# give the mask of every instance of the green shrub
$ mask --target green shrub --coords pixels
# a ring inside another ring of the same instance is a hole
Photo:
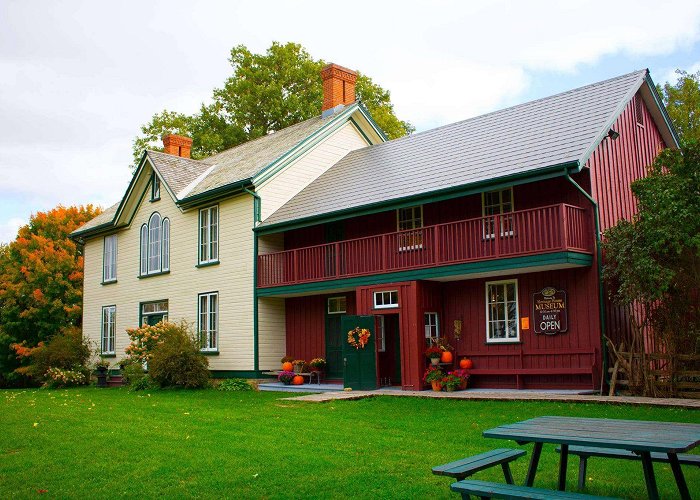
[[[125,385],[132,385],[139,382],[139,381],[147,376],[146,372],[145,372],[141,363],[125,360],[120,363],[121,368],[120,373],[122,377],[122,380]]]
[[[44,387],[53,388],[73,387],[88,384],[90,379],[90,370],[86,368],[75,370],[67,370],[51,367],[46,371]]]
[[[199,344],[189,327],[184,321],[179,324],[167,323],[163,329],[158,343],[152,351],[148,364],[149,376],[162,387],[202,388],[207,386],[209,381],[208,360],[199,350]]]
[[[216,389],[222,391],[250,391],[254,389],[254,388],[247,380],[238,378],[234,378],[230,379],[226,379],[220,382]]]
[[[144,374],[145,375],[133,381],[129,388],[132,391],[140,391],[158,389],[159,387],[157,383],[148,375]]]

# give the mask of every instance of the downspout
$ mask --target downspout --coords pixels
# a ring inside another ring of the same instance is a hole
[[[589,200],[593,208],[594,216],[598,282],[599,294],[599,308],[601,335],[602,363],[601,386],[601,396],[602,394],[602,387],[605,382],[609,382],[607,370],[608,366],[608,359],[607,361],[608,351],[605,336],[606,331],[605,326],[605,309],[603,279],[602,252],[602,242],[600,229],[599,210],[598,203],[575,181],[570,176],[567,169],[566,174],[567,180],[581,193]]]
[[[254,369],[255,377],[259,377],[259,352],[258,307],[257,284],[258,239],[258,235],[254,230],[254,242],[253,255],[254,259],[253,266],[253,289],[254,293],[253,316],[253,336],[254,358]],[[253,197],[253,223],[254,229],[261,220],[261,197],[255,192],[243,186],[243,191],[249,194]]]

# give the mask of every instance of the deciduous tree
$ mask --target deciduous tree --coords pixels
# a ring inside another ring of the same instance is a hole
[[[676,129],[684,142],[693,141],[700,141],[700,70],[692,75],[680,69],[676,71],[678,78],[675,84],[667,83],[656,87],[662,97],[667,110]]]
[[[67,207],[59,206],[47,212],[39,212],[32,216],[28,224],[20,228],[16,239],[0,251],[0,385],[12,380],[11,374],[18,365],[18,360],[10,345],[23,342],[30,347],[69,327],[80,327],[82,315],[82,294],[83,262],[82,249],[73,241],[68,238],[68,234],[100,213],[99,209],[89,205],[84,207]]]
[[[241,143],[319,115],[322,101],[322,81],[319,72],[326,62],[316,60],[299,44],[274,42],[265,54],[255,54],[242,44],[231,49],[230,62],[234,72],[224,83],[223,87],[214,89],[211,104],[202,104],[199,112],[192,115],[187,115],[166,110],[153,116],[150,122],[141,127],[142,134],[134,140],[134,161],[138,162],[144,149],[162,149],[159,140],[165,133],[175,133],[193,137],[192,157],[198,159],[235,146]],[[413,132],[414,128],[409,122],[399,120],[395,115],[389,92],[359,72],[355,95],[368,109],[377,123],[390,138],[397,138]]]

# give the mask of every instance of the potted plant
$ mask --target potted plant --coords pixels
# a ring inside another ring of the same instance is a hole
[[[439,364],[442,353],[443,352],[441,348],[436,346],[433,346],[428,348],[425,352],[426,357],[430,359],[432,364],[435,365]]]
[[[462,378],[454,374],[454,372],[450,372],[449,374],[445,376],[442,380],[442,384],[448,392],[452,392],[461,386],[462,382]]]
[[[293,371],[281,371],[278,376],[278,380],[282,382],[283,382],[284,385],[291,385],[291,384],[293,380],[296,375]]]
[[[285,356],[281,359],[282,367],[282,371],[293,371],[293,367],[292,362],[294,358],[290,356]]]
[[[313,358],[309,363],[310,366],[312,371],[322,372],[325,369],[326,365],[326,360],[322,358]]]
[[[425,372],[423,379],[425,383],[431,384],[432,390],[437,392],[441,391],[442,387],[442,381],[445,375],[443,371],[439,367],[433,366],[429,366]]]
[[[301,373],[303,372],[303,368],[306,362],[305,360],[295,360],[291,363],[293,364],[294,372],[297,373]]]
[[[448,342],[446,337],[441,337],[437,339],[437,345],[441,350],[441,357],[440,361],[443,363],[452,363],[453,360],[452,347]]]
[[[456,369],[452,372],[450,372],[460,378],[461,382],[459,389],[462,390],[466,389],[469,377],[469,373],[467,369],[465,369],[459,368],[461,369]]]
[[[103,358],[101,358],[95,363],[95,367],[97,379],[97,387],[107,387],[107,382],[108,370],[110,365],[109,361]]]

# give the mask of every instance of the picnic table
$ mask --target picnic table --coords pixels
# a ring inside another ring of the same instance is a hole
[[[600,448],[620,449],[632,451],[640,456],[649,498],[655,500],[659,498],[651,457],[652,452],[667,454],[680,494],[683,499],[691,498],[677,455],[691,449],[700,444],[700,424],[683,423],[547,416],[543,416],[511,424],[503,425],[483,432],[483,437],[514,440],[519,444],[535,443],[526,479],[526,486],[533,485],[543,444],[550,443],[560,445],[561,452],[559,470],[558,489],[564,491],[566,482],[566,474],[569,446],[592,446]]]

